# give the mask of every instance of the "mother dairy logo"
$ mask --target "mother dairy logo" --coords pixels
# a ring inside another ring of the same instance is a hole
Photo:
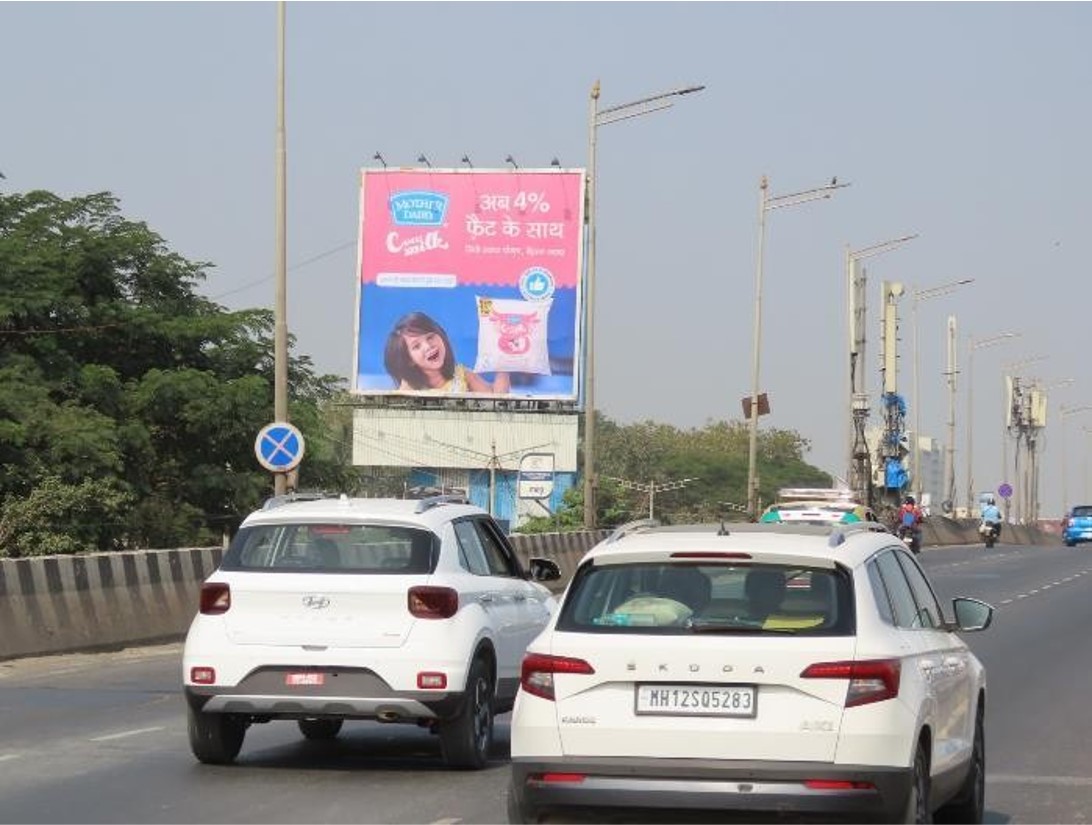
[[[424,191],[407,191],[394,193],[389,199],[389,204],[393,223],[397,225],[410,226],[439,226],[443,224],[448,205],[449,197],[443,193]]]

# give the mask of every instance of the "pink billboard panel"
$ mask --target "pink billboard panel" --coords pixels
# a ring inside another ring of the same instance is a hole
[[[353,391],[360,394],[387,394],[506,397],[575,401],[578,397],[581,357],[581,289],[585,178],[583,170],[409,170],[367,169],[362,172],[358,292]]]

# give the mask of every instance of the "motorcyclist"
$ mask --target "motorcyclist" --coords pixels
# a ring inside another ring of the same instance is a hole
[[[1001,531],[1002,521],[1001,511],[996,504],[994,497],[991,495],[986,497],[981,512],[981,519],[983,524],[989,526],[994,530],[995,536],[999,536]]]
[[[923,511],[917,505],[914,496],[908,494],[896,514],[896,532],[901,537],[909,536],[911,540],[911,549],[916,553],[920,547],[921,535],[921,527],[924,516]]]

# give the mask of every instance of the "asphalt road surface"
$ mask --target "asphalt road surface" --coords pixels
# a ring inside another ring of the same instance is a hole
[[[293,722],[251,726],[237,764],[225,767],[201,766],[189,753],[181,688],[180,644],[109,653],[47,657],[0,663],[0,823],[503,823],[508,767],[508,715],[498,719],[492,763],[482,772],[452,772],[441,766],[438,739],[418,727],[349,722],[334,742],[304,741]],[[993,627],[966,639],[988,668],[986,821],[993,823],[1083,823],[1092,821],[1092,714],[1088,706],[1092,681],[1092,548],[1050,547],[960,547],[928,549],[920,556],[942,598],[970,594],[998,607]]]

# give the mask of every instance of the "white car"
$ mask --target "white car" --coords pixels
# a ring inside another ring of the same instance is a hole
[[[488,760],[495,714],[510,710],[518,685],[520,663],[527,644],[544,628],[556,604],[548,589],[537,582],[559,578],[556,562],[533,558],[526,574],[501,529],[484,510],[446,496],[413,501],[341,498],[271,500],[270,506],[247,517],[216,570],[201,586],[200,609],[188,632],[183,655],[184,692],[188,706],[190,746],[198,761],[228,764],[239,754],[249,724],[294,719],[307,739],[336,737],[344,720],[360,719],[419,724],[438,732],[445,761],[452,767],[482,768]]]
[[[976,599],[954,598],[948,619],[920,566],[899,540],[878,523],[860,522],[831,528],[772,524],[621,530],[586,554],[547,629],[528,647],[511,725],[512,772],[508,798],[509,821],[530,822],[571,809],[707,810],[744,815],[855,816],[871,821],[928,822],[932,813],[961,822],[983,821],[986,671],[956,632],[985,629],[992,620],[993,607]]]

